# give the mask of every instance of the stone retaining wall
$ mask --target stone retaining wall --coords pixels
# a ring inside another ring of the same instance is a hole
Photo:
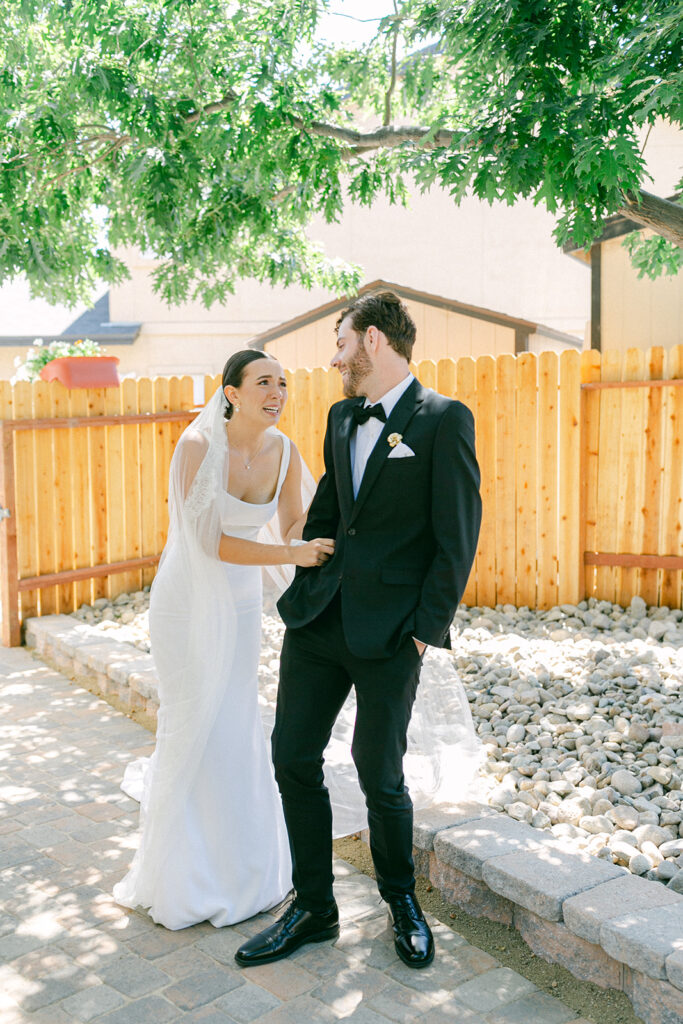
[[[633,875],[615,865],[580,852],[569,852],[560,842],[483,804],[471,803],[448,809],[437,808],[415,815],[414,848],[417,873],[431,880],[446,900],[473,914],[514,926],[536,955],[567,968],[577,978],[624,991],[646,1024],[683,1024],[683,896],[659,884]],[[92,692],[153,730],[158,708],[157,685],[151,657],[124,643],[97,635],[69,616],[49,616],[27,622],[26,641],[42,658]]]

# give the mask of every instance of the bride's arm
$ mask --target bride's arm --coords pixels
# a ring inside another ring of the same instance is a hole
[[[302,495],[302,465],[300,455],[294,443],[290,441],[290,460],[288,470],[280,492],[278,507],[278,518],[280,531],[284,540],[288,543],[292,540],[301,539],[303,528],[305,524],[308,510],[303,508]]]
[[[222,534],[219,543],[219,558],[226,562],[245,565],[273,565],[292,564],[304,567],[309,567],[322,564],[334,553],[334,541],[326,538],[318,538],[302,544],[270,544],[252,541]]]

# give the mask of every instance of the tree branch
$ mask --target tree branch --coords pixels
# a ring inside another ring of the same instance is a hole
[[[624,205],[619,208],[619,213],[646,228],[650,228],[660,235],[683,249],[683,208],[673,201],[661,198],[642,190],[636,193],[628,193],[624,195]]]

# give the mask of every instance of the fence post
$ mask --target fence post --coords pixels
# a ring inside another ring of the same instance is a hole
[[[14,454],[13,429],[4,422],[0,421],[0,507],[9,514],[0,522],[0,563],[4,569],[0,582],[0,601],[2,608],[2,646],[19,646],[21,642],[18,602],[18,569],[17,546],[16,508],[14,478]]]

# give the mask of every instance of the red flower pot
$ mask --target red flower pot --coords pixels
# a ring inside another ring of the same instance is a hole
[[[120,382],[116,368],[120,358],[111,356],[66,356],[54,359],[43,366],[40,372],[41,379],[48,381],[59,380],[66,388],[98,388],[119,386]]]

